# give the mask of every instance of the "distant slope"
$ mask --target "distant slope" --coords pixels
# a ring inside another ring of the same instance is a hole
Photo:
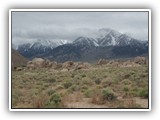
[[[12,67],[14,67],[26,65],[28,60],[16,51],[17,50],[12,49]]]

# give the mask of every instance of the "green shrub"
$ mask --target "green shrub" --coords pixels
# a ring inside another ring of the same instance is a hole
[[[80,90],[79,86],[75,85],[74,85],[69,88],[73,91],[79,91]]]
[[[144,78],[148,76],[148,73],[143,73],[139,76],[142,78]]]
[[[81,88],[81,92],[85,92],[88,88],[88,86],[87,85],[83,85]]]
[[[124,76],[125,79],[130,77],[130,74],[127,74],[125,75]]]
[[[64,88],[67,89],[72,86],[72,83],[69,81],[65,81],[67,82],[63,83]]]
[[[104,100],[106,100],[111,101],[115,99],[116,97],[114,93],[111,88],[105,88],[107,89],[103,89],[102,94]]]
[[[96,84],[100,84],[101,82],[101,80],[100,79],[96,79],[95,82]]]
[[[44,86],[39,89],[41,90],[46,90],[46,88]]]
[[[129,92],[129,89],[126,85],[123,89],[123,91],[127,92],[128,90]]]
[[[59,94],[58,93],[54,93],[50,98],[50,102],[58,103],[61,102],[61,98]]]
[[[87,76],[84,74],[81,75],[82,79],[83,78]]]
[[[56,90],[60,90],[64,89],[63,85],[57,85],[56,88]]]
[[[84,91],[84,93],[85,97],[89,98],[93,96],[94,91],[92,89],[88,89]]]
[[[82,83],[84,85],[90,86],[94,84],[93,83],[89,78],[83,78]]]
[[[131,71],[130,74],[133,75],[135,74],[135,71]]]
[[[125,85],[133,84],[131,83],[133,82],[128,79],[124,79],[124,81],[123,79],[121,83]]]
[[[76,76],[73,74],[70,76],[73,78]]]
[[[44,84],[44,87],[47,88],[50,86],[48,84]]]
[[[114,84],[118,84],[120,80],[117,78],[113,78],[112,83]]]
[[[59,108],[61,104],[61,97],[58,93],[54,93],[50,98],[46,104],[45,105],[46,107],[53,108]]]
[[[139,92],[139,96],[144,98],[148,98],[149,94],[148,92],[148,88],[144,87],[146,88],[141,89]]]
[[[55,80],[57,79],[52,78],[48,79],[49,84],[50,83],[53,83],[57,81]]]
[[[48,95],[50,96],[55,93],[55,90],[51,89],[47,91]]]

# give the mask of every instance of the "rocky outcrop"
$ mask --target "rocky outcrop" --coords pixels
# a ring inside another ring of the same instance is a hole
[[[19,71],[21,71],[25,69],[22,67],[14,67],[14,70]]]
[[[134,58],[134,62],[137,64],[143,65],[148,63],[148,61],[145,57],[141,57],[139,56]]]
[[[148,59],[147,58],[138,56],[139,57],[136,57],[132,59],[125,61],[119,65],[122,67],[136,67],[142,65],[148,64]]]
[[[44,59],[40,58],[34,58],[30,63],[30,64],[34,64],[36,68],[37,67],[38,68],[45,67],[46,63],[46,61]]]
[[[100,59],[97,64],[100,65],[107,64],[108,62],[108,61],[104,59]]]
[[[52,63],[52,68],[57,69],[61,69],[63,64],[61,63],[54,63],[53,65]]]
[[[52,63],[50,60],[46,59],[38,58],[34,58],[33,60],[28,62],[27,64],[27,68],[32,70],[38,68],[53,68],[51,67],[56,68],[57,67],[57,63],[53,61]]]
[[[75,65],[76,64],[72,61],[66,61],[68,62],[64,62],[62,66],[63,69],[69,69],[67,70],[74,69]]]
[[[62,66],[62,71],[71,71],[83,69],[89,69],[91,65],[88,63],[80,62],[66,61],[68,62],[64,62]]]
[[[36,67],[30,60],[27,64],[27,68],[31,70],[35,69]]]
[[[88,69],[92,66],[88,63],[86,63],[80,62],[76,64],[75,69],[76,70],[84,69]]]

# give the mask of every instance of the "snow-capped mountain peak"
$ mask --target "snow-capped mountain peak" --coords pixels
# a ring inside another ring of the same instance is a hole
[[[77,39],[73,41],[73,44],[77,46],[77,45],[86,46],[99,46],[96,40],[92,38],[84,37],[78,37]]]
[[[120,33],[119,32],[109,28],[101,28],[103,29],[99,29],[98,32],[97,38],[103,38],[107,35],[110,34],[116,38],[120,36],[122,34]]]
[[[135,39],[125,34],[123,34],[117,31],[111,29],[107,29],[104,28],[99,30],[100,31],[100,35],[98,39],[97,37],[97,41],[99,45],[104,47],[105,46],[124,46],[129,45],[135,41]]]
[[[29,49],[33,48],[36,49],[41,47],[42,48],[51,48],[52,49],[58,46],[65,44],[68,44],[72,42],[68,40],[51,40],[53,41],[46,39],[47,40],[43,39],[40,39],[36,40],[37,41],[30,43],[26,43],[29,44]],[[19,45],[19,47],[22,46],[27,45],[25,44],[21,44],[23,45]],[[18,50],[18,45],[17,48]]]
[[[33,48],[46,47],[54,48],[55,47],[54,42],[50,41],[51,40],[46,40],[38,39],[37,41],[30,44],[30,48],[35,47]]]
[[[123,46],[130,45],[132,42],[132,45],[134,40],[135,42],[135,39],[131,37],[127,36],[129,35],[123,34],[121,33],[112,29],[106,28],[102,28],[104,29],[99,29],[97,35],[97,37],[95,38],[83,37],[79,37],[73,41],[74,46],[75,45],[79,45],[83,46],[81,45],[88,46],[94,46],[98,47],[99,46],[103,47],[110,46]]]
[[[68,40],[63,39],[65,40],[60,40],[56,41],[60,44],[58,45],[68,44],[72,42]]]

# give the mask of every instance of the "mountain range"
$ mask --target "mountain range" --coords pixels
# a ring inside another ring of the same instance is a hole
[[[59,40],[55,41],[47,40],[37,40],[36,42],[19,45],[20,46],[14,47],[17,45],[12,45],[14,49],[15,49],[21,54],[26,57],[26,58],[31,59],[35,57],[39,57],[46,58],[60,62],[64,62],[69,60],[78,61],[95,61],[101,58],[107,59],[124,58],[128,58],[137,56],[145,54],[148,54],[148,41],[140,40],[138,40],[127,35],[114,30],[113,29],[103,28],[104,29],[99,29],[97,33],[94,37],[89,37],[81,36],[77,38],[73,41],[67,40]]]

